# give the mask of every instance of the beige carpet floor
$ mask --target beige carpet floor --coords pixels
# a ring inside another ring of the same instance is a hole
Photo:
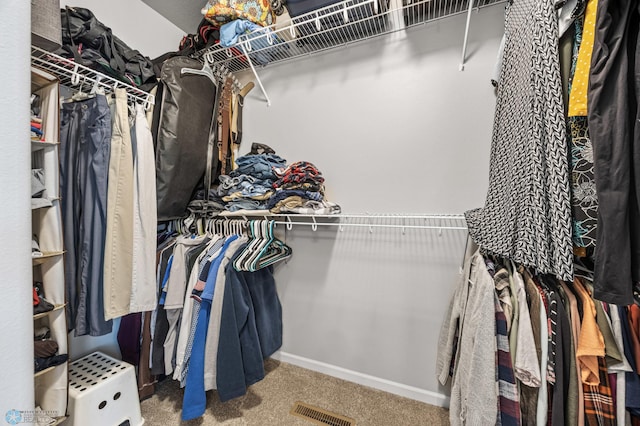
[[[156,394],[141,403],[142,414],[145,419],[145,426],[168,425],[197,425],[310,426],[315,423],[288,414],[296,401],[301,401],[335,413],[355,419],[357,426],[437,426],[449,424],[447,410],[328,376],[285,363],[269,359],[265,365],[267,373],[265,378],[260,382],[251,386],[245,396],[221,404],[215,391],[207,392],[207,410],[202,418],[184,422],[180,420],[183,392],[176,381],[166,380],[156,386]]]

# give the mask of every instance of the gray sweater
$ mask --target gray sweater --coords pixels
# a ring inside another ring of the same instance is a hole
[[[496,368],[496,334],[494,296],[495,292],[494,281],[487,270],[484,260],[473,243],[470,243],[465,258],[465,267],[458,287],[455,292],[441,330],[438,346],[437,373],[440,383],[444,385],[448,382],[452,358],[455,356],[455,366],[453,372],[451,387],[450,420],[452,425],[476,425],[480,426],[495,425],[498,415],[498,388]],[[456,350],[454,355],[456,332],[459,336]]]

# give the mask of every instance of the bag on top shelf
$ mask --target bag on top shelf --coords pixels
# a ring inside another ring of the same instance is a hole
[[[157,81],[151,60],[143,55],[138,51],[131,48],[112,34],[112,30],[99,21],[88,8],[68,7],[61,9],[62,39],[63,46],[57,53],[64,57],[74,59],[77,63],[91,68],[146,91],[150,91],[155,85]]]

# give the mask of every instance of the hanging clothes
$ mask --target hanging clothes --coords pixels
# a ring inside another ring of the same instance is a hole
[[[616,372],[616,385],[617,389],[616,402],[616,410],[617,426],[626,426],[626,373],[633,371],[625,355],[624,349],[622,329],[618,307],[614,305],[609,305],[609,311],[612,329],[616,343],[622,355],[622,364],[614,366],[609,365],[609,372]]]
[[[216,281],[219,268],[225,253],[228,249],[230,244],[239,237],[231,236],[225,240],[224,244],[210,269],[206,285],[200,296],[201,306],[198,312],[198,316],[195,330],[190,362],[187,374],[182,413],[182,420],[185,421],[199,417],[204,414],[206,406],[206,397],[204,383],[205,357],[205,349],[211,304],[215,290]]]
[[[530,383],[531,387],[524,382],[520,387],[520,404],[522,415],[522,425],[536,426],[536,414],[539,390],[542,383],[542,376],[540,372],[541,352],[541,331],[540,310],[543,309],[541,298],[530,274],[526,269],[521,266],[517,269],[523,277],[524,281],[527,300],[529,307],[529,321],[532,331],[534,342],[533,352],[536,363],[539,383],[534,387],[534,383]]]
[[[587,34],[585,44],[582,43],[583,33],[583,19],[576,19],[574,24],[575,32],[569,88],[568,117],[568,134],[570,149],[572,203],[573,219],[573,235],[574,245],[578,247],[595,247],[596,238],[598,203],[594,172],[594,163],[593,148],[589,133],[589,129],[587,117],[587,92],[590,63],[593,46],[593,39],[597,1],[590,0],[587,5],[585,22]]]
[[[599,203],[597,240],[595,256],[594,295],[598,300],[622,306],[634,303],[632,287],[634,282],[640,281],[640,209],[638,205],[640,198],[640,174],[635,171],[640,163],[640,131],[637,106],[639,91],[637,83],[640,72],[640,44],[638,40],[638,2],[634,0],[599,0],[588,88],[588,124],[594,152],[595,180]]]
[[[109,167],[106,221],[106,239],[104,247],[104,315],[107,320],[129,314],[133,271],[134,191],[133,166],[133,152],[131,142],[131,134],[128,116],[127,93],[125,89],[114,89],[115,96],[110,102],[113,123]]]
[[[558,49],[558,20],[554,0],[514,0],[506,6],[504,56],[502,64],[492,142],[489,188],[484,208],[465,212],[470,235],[483,250],[566,280],[573,279],[573,254],[571,228],[570,184],[566,144],[563,98]]]
[[[437,374],[439,382],[444,385],[451,379],[450,421],[452,425],[477,424],[495,424],[497,419],[498,399],[498,385],[496,381],[496,330],[495,326],[494,281],[488,271],[483,258],[474,243],[469,243],[465,259],[465,266],[441,329],[438,343]],[[451,376],[451,365],[456,365]]]
[[[564,291],[567,303],[569,307],[568,309],[571,323],[571,335],[573,344],[572,359],[570,362],[571,374],[571,381],[576,384],[573,392],[570,388],[569,406],[576,408],[575,423],[569,424],[584,425],[584,399],[579,360],[577,356],[578,342],[578,337],[580,336],[581,322],[576,296],[571,288],[565,283],[561,281],[561,286]],[[575,399],[575,403],[571,401]]]
[[[63,103],[61,116],[60,181],[62,198],[61,203],[64,227],[65,265],[65,278],[68,304],[67,305],[68,328],[75,331],[76,336],[88,335],[97,336],[108,334],[112,329],[112,322],[106,320],[104,315],[103,272],[106,229],[108,180],[111,145],[111,113],[105,96],[99,94],[94,97],[80,101]]]
[[[521,415],[519,395],[510,352],[509,341],[507,329],[507,320],[497,295],[494,294],[495,315],[496,323],[497,354],[498,388],[499,398],[498,402],[499,408],[499,422],[502,426],[511,425],[517,426],[521,424]]]
[[[165,375],[164,344],[169,328],[169,323],[166,310],[161,308],[164,304],[162,297],[162,289],[166,286],[170,273],[175,245],[175,239],[167,240],[167,245],[163,247],[159,247],[160,252],[159,256],[157,275],[157,292],[159,304],[158,308],[153,311],[152,318],[152,324],[154,324],[153,339],[151,349],[151,374],[156,375]]]
[[[166,316],[168,321],[168,330],[163,344],[164,354],[164,374],[170,375],[173,371],[175,366],[175,354],[177,347],[178,332],[183,306],[187,283],[187,280],[190,269],[188,264],[187,257],[192,250],[198,250],[197,255],[204,249],[208,241],[207,236],[199,236],[194,238],[186,237],[179,237],[176,241],[173,255],[173,259],[167,282],[163,290],[163,308],[166,312]]]
[[[204,372],[204,384],[205,390],[210,390],[217,389],[217,373],[219,345],[221,326],[223,302],[227,284],[227,270],[231,259],[235,258],[241,248],[245,247],[248,240],[245,236],[231,243],[219,266],[215,283],[215,292],[211,301],[210,318],[207,331],[207,337],[205,345],[205,359],[209,359]],[[281,313],[276,313],[277,317],[281,319]]]
[[[264,223],[255,224],[266,231],[260,234],[252,233],[253,248],[250,257],[252,262],[264,258],[265,262],[252,272],[236,270],[232,261],[245,253],[249,238],[235,234],[224,237],[218,234],[184,235],[164,240],[158,247],[157,288],[160,294],[157,308],[151,316],[153,342],[151,354],[147,357],[152,363],[151,373],[165,375],[172,374],[185,388],[182,419],[192,419],[202,415],[206,407],[206,390],[217,389],[222,401],[244,395],[248,386],[260,380],[265,376],[263,361],[282,346],[282,310],[276,289],[272,266],[264,266],[288,258],[291,249],[280,252],[269,249],[273,237]],[[216,228],[210,222],[197,228],[209,232]],[[239,232],[239,228],[225,227],[223,232]],[[157,241],[163,241],[167,235],[160,234]],[[146,356],[141,348],[140,359]],[[185,227],[177,226],[184,231]]]
[[[152,135],[142,105],[136,105],[135,120],[131,133],[134,159],[133,168],[134,179],[133,198],[133,243],[131,293],[129,308],[129,313],[153,311],[157,305],[156,283],[155,279],[156,257],[157,211],[155,165]]]
[[[263,379],[265,374],[263,361],[282,345],[282,309],[278,298],[271,266],[260,269],[254,272],[238,271],[232,266],[244,247],[241,247],[229,261],[225,274],[226,284],[222,307],[216,369],[216,383],[220,400],[225,401],[245,394],[248,386]]]
[[[185,384],[188,364],[190,359],[190,354],[195,336],[195,330],[201,305],[200,300],[200,295],[204,289],[207,279],[212,261],[219,256],[225,241],[225,238],[214,238],[205,248],[196,261],[192,269],[187,285],[177,346],[176,355],[176,367],[174,370],[173,378],[180,381],[182,386]]]

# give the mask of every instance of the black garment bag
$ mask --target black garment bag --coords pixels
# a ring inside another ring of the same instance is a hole
[[[152,130],[155,148],[158,215],[158,221],[170,220],[186,216],[187,206],[197,190],[209,187],[217,175],[218,165],[217,144],[216,140],[219,90],[209,78],[200,75],[182,74],[182,68],[202,69],[202,62],[187,57],[177,56],[165,61],[162,67],[161,76],[155,109]]]

